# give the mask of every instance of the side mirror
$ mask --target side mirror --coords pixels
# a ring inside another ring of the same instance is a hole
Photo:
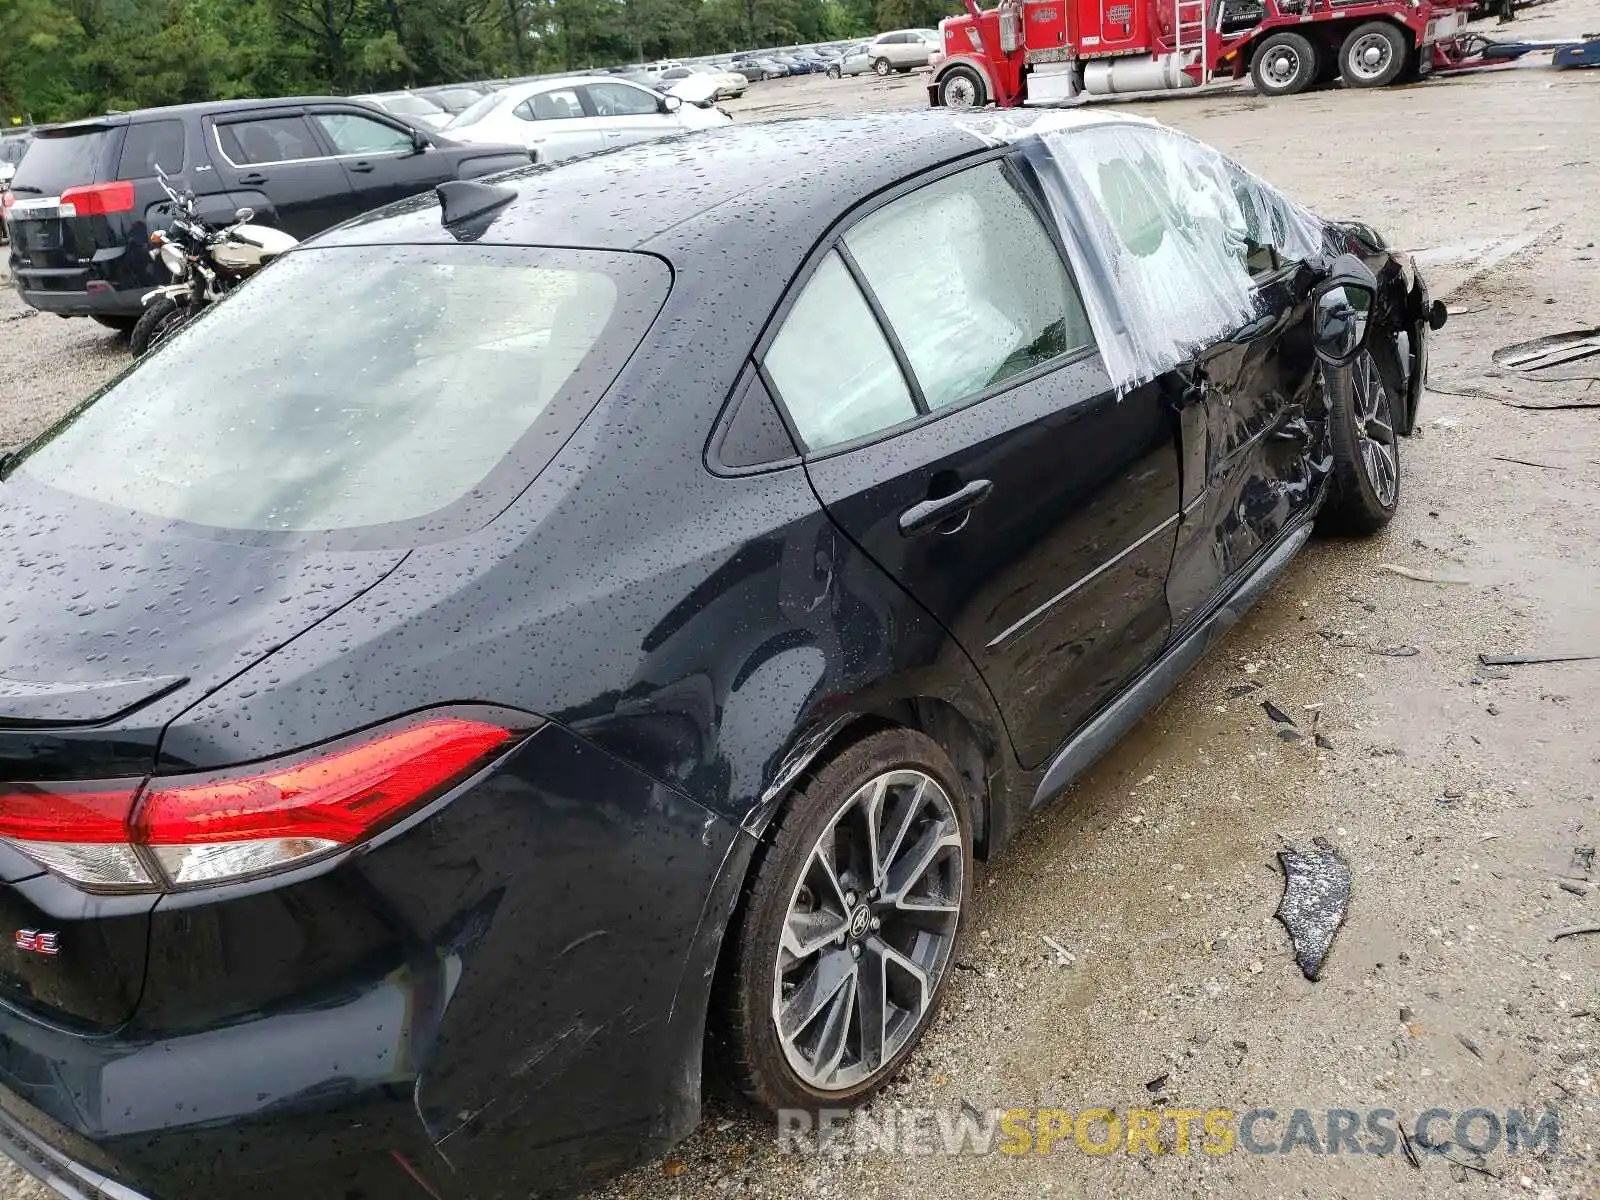
[[[675,112],[681,108],[683,102],[681,98],[675,95],[666,95],[661,97],[659,104],[660,111],[665,114],[670,114]]]
[[[413,149],[415,153],[423,153],[429,149],[432,144],[429,138],[421,131],[417,129],[411,129],[411,140]]]
[[[1313,313],[1313,342],[1316,354],[1328,364],[1341,365],[1353,359],[1365,345],[1369,327],[1369,320],[1376,294],[1375,289],[1358,282],[1329,282],[1315,293]]]
[[[235,213],[235,218],[236,222],[241,224],[250,222],[254,218],[255,214],[253,208],[246,206],[237,209]]]

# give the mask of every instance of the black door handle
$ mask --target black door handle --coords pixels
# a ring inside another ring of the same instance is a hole
[[[969,511],[988,497],[994,488],[990,480],[975,480],[949,495],[928,499],[904,511],[899,517],[899,529],[903,536],[914,537],[934,530]],[[950,533],[959,532],[959,526],[941,531]]]
[[[353,172],[364,173],[370,173],[374,168],[372,163],[365,161],[361,161],[349,165],[348,169]]]
[[[267,182],[266,176],[257,172],[250,172],[239,177],[238,182],[242,184],[249,184],[253,185]]]

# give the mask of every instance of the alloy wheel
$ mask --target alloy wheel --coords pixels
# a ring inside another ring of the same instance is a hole
[[[1363,80],[1374,80],[1380,78],[1390,66],[1394,52],[1393,47],[1388,39],[1377,33],[1368,33],[1357,39],[1347,52],[1346,67],[1356,77]]]
[[[951,798],[936,780],[919,770],[901,769],[878,775],[853,793],[813,845],[787,906],[773,981],[772,1016],[788,1066],[812,1089],[837,1092],[855,1087],[885,1069],[921,1028],[949,963],[960,921],[964,866],[962,834]]]
[[[1387,509],[1395,504],[1398,487],[1398,462],[1392,403],[1371,352],[1364,351],[1351,363],[1352,409],[1358,446],[1365,474],[1380,504]]]

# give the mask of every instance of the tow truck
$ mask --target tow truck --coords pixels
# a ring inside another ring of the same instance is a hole
[[[1413,81],[1428,73],[1498,65],[1535,52],[1550,51],[1556,67],[1600,66],[1600,36],[1541,42],[1496,42],[1466,30],[1471,0],[1003,0],[994,8],[980,9],[976,0],[963,0],[967,12],[941,21],[944,55],[935,65],[927,88],[931,105],[956,108],[1064,103],[1085,96],[1190,88],[1250,74],[1258,94],[1269,97],[1288,96],[1341,77],[1348,87],[1368,88]]]

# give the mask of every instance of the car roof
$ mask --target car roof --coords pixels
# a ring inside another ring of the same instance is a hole
[[[902,113],[796,118],[732,125],[512,172],[497,179],[518,193],[473,240],[489,244],[566,246],[622,250],[641,248],[727,204],[739,202],[723,215],[729,222],[755,222],[774,237],[789,235],[813,243],[844,209],[908,176],[985,148],[985,141],[938,109]],[[437,198],[426,194],[368,214],[315,239],[315,245],[450,242],[455,236],[442,226]],[[830,154],[830,170],[815,172],[815,155],[824,148]]]
[[[356,97],[322,95],[198,102],[114,113],[41,127],[50,131],[101,127],[150,120],[224,114],[236,112],[298,107],[311,104],[346,103],[367,103]]]

